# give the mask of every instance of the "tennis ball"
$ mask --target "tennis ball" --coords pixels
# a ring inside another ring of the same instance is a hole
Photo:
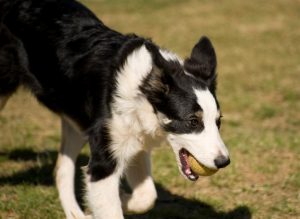
[[[200,176],[208,176],[212,175],[218,171],[217,169],[211,169],[207,167],[206,167],[197,161],[194,157],[190,155],[189,157],[188,155],[188,160],[191,170],[196,174]]]

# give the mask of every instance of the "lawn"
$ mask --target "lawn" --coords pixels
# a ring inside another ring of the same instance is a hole
[[[150,37],[160,45],[186,57],[195,43],[201,35],[209,36],[216,48],[218,59],[218,94],[224,117],[221,130],[223,138],[230,150],[232,162],[230,166],[213,176],[201,179],[194,183],[185,180],[179,173],[170,147],[164,145],[156,147],[153,152],[153,175],[159,191],[159,198],[154,209],[145,215],[125,217],[129,219],[220,219],[267,219],[300,218],[300,85],[300,0],[262,1],[258,0],[246,1],[234,0],[230,1],[196,0],[155,0],[151,1],[135,0],[122,1],[110,0],[81,0],[87,5],[109,26],[123,33],[135,32],[140,35]],[[64,217],[53,181],[53,171],[60,139],[60,123],[58,118],[41,106],[24,90],[20,89],[11,99],[0,115],[0,218],[57,219]],[[88,149],[86,146],[77,165],[86,165],[88,158]],[[82,196],[82,190],[78,188],[78,198]]]

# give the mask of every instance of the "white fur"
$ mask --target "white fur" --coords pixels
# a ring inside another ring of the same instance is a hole
[[[108,123],[112,142],[110,148],[114,157],[117,161],[118,165],[115,172],[110,176],[97,182],[91,182],[87,179],[87,197],[89,205],[93,213],[93,217],[99,219],[105,218],[118,219],[123,218],[120,198],[119,195],[119,179],[134,156],[135,156],[144,149],[144,135],[154,135],[159,125],[156,117],[150,104],[138,89],[144,78],[151,72],[153,64],[151,55],[146,48],[143,46],[134,51],[127,59],[124,66],[118,74],[116,94],[114,97],[112,107],[112,117]],[[155,187],[149,172],[144,172],[137,180],[136,184],[142,184],[139,186],[133,186],[133,196],[127,198],[124,205],[128,210],[133,209],[133,211],[140,211],[151,208],[156,197]],[[149,192],[150,197],[140,198],[141,191]],[[138,201],[140,207],[135,206]],[[144,176],[146,181],[141,181]],[[142,163],[141,165],[147,165]]]
[[[146,212],[153,208],[157,195],[155,187],[153,180],[151,176],[146,177],[143,181],[139,182],[139,186],[135,188],[132,194],[123,193],[121,197],[122,197],[122,207],[125,213],[128,214],[141,214]],[[139,175],[138,171],[134,174]]]
[[[216,124],[216,119],[220,116],[215,99],[208,89],[203,90],[194,90],[197,97],[198,103],[203,110],[203,117],[204,129],[201,133],[183,134],[169,134],[168,139],[173,148],[176,155],[178,162],[179,160],[178,156],[180,148],[185,148],[198,160],[203,164],[208,167],[215,169],[217,168],[215,165],[214,161],[218,156],[222,155],[228,158],[228,151],[220,136],[218,128]]]
[[[143,149],[144,142],[143,135],[147,134],[154,135],[158,125],[156,117],[150,104],[141,93],[139,87],[142,83],[143,79],[151,72],[153,65],[151,55],[144,45],[134,51],[131,55],[129,55],[125,64],[117,78],[117,87],[116,96],[114,97],[112,118],[110,122],[109,121],[111,137],[113,141],[112,145],[112,149],[114,156],[119,162],[120,165],[126,165],[131,159],[136,154]],[[117,168],[123,172],[124,166]]]
[[[64,119],[62,119],[62,143],[56,166],[56,183],[59,193],[59,197],[65,213],[67,219],[81,219],[85,218],[84,214],[77,203],[75,196],[74,182],[75,172],[75,165],[76,159],[80,151],[86,140],[80,132],[79,132]]]
[[[183,60],[176,54],[170,51],[161,49],[159,51],[160,53],[163,57],[165,59],[168,61],[177,61],[181,64],[183,64]]]
[[[123,210],[128,214],[135,213],[135,214],[139,213],[143,213],[151,209],[154,205],[157,195],[155,187],[153,180],[151,176],[151,169],[150,152],[146,151],[142,151],[135,156],[129,165],[127,169],[126,174],[127,181],[129,185],[133,190],[132,194],[123,193],[121,197]]]
[[[119,180],[120,176],[115,173],[106,178],[92,183],[89,176],[86,177],[86,187],[89,207],[91,208],[93,217],[95,219],[124,219],[121,207],[121,202],[119,196]]]
[[[127,113],[129,111],[135,110],[136,107],[135,103],[137,102],[135,100],[139,98],[141,95],[139,88],[143,79],[149,74],[152,69],[152,59],[150,54],[144,45],[133,52],[133,53],[129,55],[126,62],[124,66],[118,74],[117,79],[117,88],[116,95],[114,101],[115,103],[113,107],[115,112],[119,114]]]
[[[172,122],[172,120],[167,117],[167,116],[162,113],[158,112],[157,115],[158,119],[162,125],[166,125]]]

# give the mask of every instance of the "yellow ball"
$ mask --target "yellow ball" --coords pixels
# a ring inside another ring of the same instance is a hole
[[[197,161],[194,157],[190,155],[188,158],[188,160],[191,170],[196,174],[200,176],[208,176],[212,175],[218,171],[217,169],[211,169],[206,167]]]

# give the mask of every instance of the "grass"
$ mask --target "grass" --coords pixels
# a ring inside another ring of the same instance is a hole
[[[192,47],[202,34],[211,37],[217,51],[219,80],[218,93],[224,116],[222,135],[231,152],[232,164],[212,177],[201,179],[194,183],[185,180],[179,175],[170,147],[162,146],[153,149],[153,174],[159,190],[159,199],[155,208],[145,215],[127,217],[127,219],[164,219],[168,218],[177,219],[225,218],[232,219],[265,219],[300,218],[300,162],[300,88],[299,84],[300,66],[300,49],[299,45],[300,33],[300,1],[296,0],[261,1],[257,0],[249,1],[234,0],[230,1],[162,0],[147,1],[83,0],[106,24],[124,33],[133,32],[152,37],[155,42],[185,57],[189,54]],[[43,108],[27,93],[21,90],[14,96],[0,116],[0,218],[63,218],[63,214],[53,182],[52,172],[60,137],[59,119]],[[87,161],[88,152],[86,148],[81,157],[81,166]]]

